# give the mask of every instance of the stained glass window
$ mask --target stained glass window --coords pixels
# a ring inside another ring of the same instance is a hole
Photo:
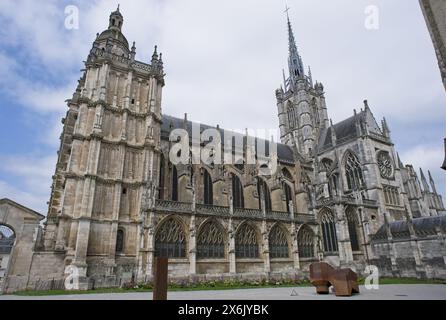
[[[173,258],[181,258],[186,256],[186,239],[182,224],[172,217],[162,224],[156,234],[155,239],[155,255],[164,257]]]
[[[314,233],[311,229],[311,228],[305,225],[303,225],[300,229],[298,233],[298,241],[299,257],[305,258],[309,258],[314,257]]]
[[[216,222],[211,221],[206,223],[201,229],[197,241],[197,252],[198,258],[225,258],[225,249],[224,238],[223,233],[220,226]]]
[[[327,252],[338,252],[338,247],[336,231],[336,226],[334,216],[331,212],[327,210],[323,213],[322,213],[320,221],[321,225],[323,239],[324,251]]]
[[[288,258],[289,256],[289,247],[287,237],[285,232],[283,228],[277,225],[273,227],[274,228],[270,231],[269,240],[269,247],[270,257],[273,258]]]
[[[236,235],[235,243],[236,249],[236,257],[243,258],[259,258],[259,246],[256,231],[251,225],[247,224],[243,224],[239,229]]]

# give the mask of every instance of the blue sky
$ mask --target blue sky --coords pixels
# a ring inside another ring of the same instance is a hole
[[[403,161],[433,172],[439,191],[446,195],[446,173],[438,168],[443,160],[443,140],[445,136],[446,99],[431,41],[417,1],[397,0],[289,0],[290,17],[305,65],[311,65],[314,78],[324,83],[329,115],[336,122],[353,114],[353,108],[361,109],[363,100],[367,98],[377,120],[385,116],[392,132],[392,136]],[[163,52],[167,75],[163,98],[163,112],[180,117],[187,111],[191,119],[228,128],[276,128],[278,124],[274,92],[282,82],[282,68],[286,67],[287,51],[286,19],[283,13],[285,4],[272,0],[217,1],[179,0],[154,1],[148,0],[130,0],[120,4],[124,19],[123,31],[129,41],[136,41],[137,60],[148,61],[156,43]],[[1,0],[0,5],[0,152],[0,198],[8,197],[45,214],[57,155],[62,118],[66,111],[65,100],[71,97],[95,35],[108,27],[108,15],[116,8],[118,0],[60,1]],[[79,9],[79,30],[69,30],[64,27],[66,5],[76,5]],[[365,7],[375,5],[379,10],[379,30],[369,30],[364,27]]]

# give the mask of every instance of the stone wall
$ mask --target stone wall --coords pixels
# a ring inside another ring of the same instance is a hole
[[[446,279],[446,267],[445,244],[436,237],[414,241],[412,240],[394,241],[388,241],[377,243],[372,243],[372,248],[375,258],[371,260],[371,264],[376,265],[379,269],[380,276],[391,277],[408,277],[438,279]]]
[[[48,290],[53,288],[57,285],[59,288],[63,288],[64,276],[64,270],[65,266],[64,259],[65,255],[61,252],[36,252],[32,254],[32,263],[29,270],[29,275],[26,280],[14,286],[9,287],[9,292],[26,289],[29,290]]]
[[[12,230],[15,236],[15,241],[8,258],[8,266],[5,266],[5,277],[0,285],[0,293],[21,290],[25,289],[30,275],[31,266],[33,261],[33,251],[41,230],[39,223],[44,217],[36,212],[8,199],[0,199],[0,225],[4,225]]]
[[[229,262],[225,260],[218,260],[216,261],[208,260],[201,260],[203,261],[198,260],[197,263],[197,273],[200,274],[222,274],[229,273]]]

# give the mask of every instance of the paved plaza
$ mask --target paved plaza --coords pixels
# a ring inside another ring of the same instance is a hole
[[[360,294],[349,297],[337,297],[333,294],[325,295],[316,295],[314,287],[300,287],[294,288],[290,287],[274,288],[241,289],[233,290],[180,291],[168,293],[168,300],[238,300],[242,299],[251,300],[331,300],[414,300],[446,300],[446,285],[381,285],[378,290],[366,290],[364,286],[360,286]],[[148,300],[152,299],[152,292],[130,292],[128,293],[79,294],[69,295],[37,296],[28,296],[6,295],[0,296],[0,300]]]

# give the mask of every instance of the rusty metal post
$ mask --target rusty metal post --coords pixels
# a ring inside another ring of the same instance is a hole
[[[153,300],[167,300],[167,296],[168,266],[168,257],[155,257],[154,280],[153,296]]]

